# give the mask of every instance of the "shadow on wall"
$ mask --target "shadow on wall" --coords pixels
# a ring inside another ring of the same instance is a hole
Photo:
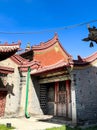
[[[0,88],[1,88],[5,87],[3,81],[1,77],[0,79]]]
[[[13,91],[14,85],[12,83],[10,86],[8,82],[6,85],[6,87],[9,95],[10,94],[14,96],[15,96],[14,92]]]
[[[0,77],[0,86],[1,90],[3,88],[6,90],[8,94],[13,94],[11,95],[15,96],[14,91],[13,93],[14,84],[11,84],[11,86],[8,82],[7,84],[6,81],[3,76],[1,79]]]
[[[43,85],[40,85],[38,79],[37,75],[35,78],[35,75],[32,79],[32,80],[34,86],[35,94],[37,98],[40,105],[40,107],[44,115],[45,114],[46,116],[47,112],[47,86]]]

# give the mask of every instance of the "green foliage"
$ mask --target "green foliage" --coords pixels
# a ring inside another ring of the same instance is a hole
[[[60,127],[49,128],[45,130],[81,130],[81,128],[76,128],[78,127],[74,128],[72,128],[64,125]]]
[[[72,128],[64,125],[65,126],[51,128],[45,129],[48,130],[97,130],[97,126],[85,128],[84,129],[77,127]]]
[[[83,130],[97,130],[97,126],[93,126],[95,127],[90,127]]]
[[[9,128],[5,125],[4,124],[0,124],[0,130],[11,130],[15,128],[13,127]]]
[[[49,128],[45,130],[66,130],[66,126],[61,126],[63,127],[59,127]]]

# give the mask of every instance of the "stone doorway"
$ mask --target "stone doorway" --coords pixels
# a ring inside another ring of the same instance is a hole
[[[40,105],[42,110],[44,114],[58,116],[69,118],[71,118],[71,93],[70,80],[65,80],[67,81],[62,81],[49,83],[45,83],[40,85]]]
[[[70,80],[66,80],[64,81],[56,82],[55,87],[55,115],[58,116],[62,117],[71,118],[71,93]]]

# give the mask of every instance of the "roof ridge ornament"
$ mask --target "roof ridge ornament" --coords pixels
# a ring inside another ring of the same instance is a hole
[[[93,44],[94,41],[97,45],[97,28],[94,26],[91,28],[89,25],[88,28],[89,33],[87,38],[82,39],[82,41],[92,41],[90,43],[90,47],[91,47],[95,46]]]
[[[55,32],[55,36],[56,40],[58,40],[58,36],[57,32]]]
[[[27,51],[31,49],[30,42],[28,42],[26,46],[25,52],[26,51]]]

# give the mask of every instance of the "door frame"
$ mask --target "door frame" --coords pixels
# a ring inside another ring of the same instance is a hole
[[[66,80],[65,83],[66,81],[66,92],[65,90],[66,96],[66,102],[65,100],[66,104],[66,114],[65,114],[68,119],[68,113],[69,103],[71,99],[69,98],[71,98],[70,89],[70,80]],[[59,86],[59,82],[55,82],[55,100],[54,111],[54,115],[57,116],[58,116],[58,98]]]

